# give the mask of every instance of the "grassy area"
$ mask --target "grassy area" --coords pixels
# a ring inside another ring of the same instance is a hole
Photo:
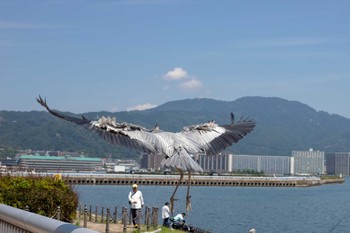
[[[174,233],[182,233],[185,231],[177,230],[174,229],[172,230],[166,227],[162,227],[160,233],[171,233],[169,232]]]
[[[319,177],[322,179],[330,179],[328,180],[335,179],[343,179],[341,177],[334,175],[324,175]]]

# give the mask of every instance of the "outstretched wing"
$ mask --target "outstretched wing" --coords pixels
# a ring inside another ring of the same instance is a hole
[[[57,117],[65,120],[70,121],[83,126],[88,127],[90,123],[90,120],[86,119],[83,115],[81,119],[79,118],[66,115],[54,110],[50,109],[47,104],[46,99],[41,99],[43,98],[39,95],[40,96],[36,99],[39,104],[46,108],[48,112]]]
[[[48,112],[55,116],[60,118],[74,123],[85,127],[95,132],[105,140],[110,143],[126,147],[140,152],[153,153],[158,152],[154,145],[159,145],[158,138],[150,131],[153,131],[140,126],[128,123],[117,123],[115,118],[106,117],[102,117],[96,121],[87,120],[83,115],[82,118],[72,117],[52,109],[48,107],[46,101],[39,96],[37,99],[38,103],[47,109]]]
[[[247,119],[241,119],[237,122],[233,122],[233,114],[231,114],[231,124],[227,125],[219,125],[212,121],[210,122],[199,125],[187,127],[180,133],[189,140],[197,149],[197,153],[204,153],[208,155],[214,155],[219,153],[225,149],[236,143],[253,130],[256,124],[255,120]],[[191,153],[195,153],[192,150]]]

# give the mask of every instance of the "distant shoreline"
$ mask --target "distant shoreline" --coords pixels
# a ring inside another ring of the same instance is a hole
[[[235,176],[200,176],[192,176],[191,181],[191,186],[231,186],[276,187],[302,187],[315,186],[319,185],[341,183],[346,181],[342,178],[322,178],[314,176],[296,176],[274,177]],[[131,185],[134,183],[143,185],[175,186],[179,181],[179,175],[156,175],[124,174],[95,174],[63,173],[62,178],[66,180],[71,184],[88,185]],[[184,186],[188,184],[188,180],[184,179],[180,185]]]
[[[336,184],[345,182],[345,178],[335,177],[323,177],[321,178],[317,176],[278,176],[274,177],[242,176],[215,176],[193,175],[191,178],[191,186],[231,186],[254,187],[305,187],[329,184]],[[61,177],[70,184],[75,185],[131,185],[135,183],[141,185],[173,186],[177,185],[179,181],[179,175],[165,175],[143,174],[127,174],[113,173],[115,174],[106,173],[102,174],[98,173],[59,173]],[[20,173],[10,175],[29,176],[56,176],[58,173]],[[188,180],[186,176],[180,185],[183,186],[188,186]]]

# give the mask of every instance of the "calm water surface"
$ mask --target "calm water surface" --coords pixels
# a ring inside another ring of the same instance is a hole
[[[242,187],[192,187],[191,190],[193,211],[186,218],[188,223],[215,233],[248,233],[250,228],[254,227],[258,233],[339,233],[350,232],[350,179],[346,179],[345,183],[304,188]],[[75,189],[79,194],[80,204],[90,206],[109,207],[113,210],[116,205],[120,216],[121,207],[128,206],[127,196],[132,187],[126,186],[102,185],[76,185]],[[174,187],[164,186],[140,186],[139,188],[143,193],[146,206],[158,206],[160,209],[172,194]],[[180,187],[176,196],[179,200],[175,204],[175,214],[183,212],[185,207],[186,187]]]

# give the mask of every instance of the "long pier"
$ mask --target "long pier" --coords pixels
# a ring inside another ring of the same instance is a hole
[[[268,187],[304,187],[320,185],[332,183],[341,183],[345,180],[341,178],[337,179],[322,179],[314,176],[308,177],[291,176],[285,177],[260,177],[238,176],[206,176],[196,175],[191,177],[191,186],[245,186]],[[62,178],[71,184],[88,185],[130,185],[135,183],[142,185],[154,185],[173,186],[178,184],[179,180],[179,175],[163,175],[131,174],[91,174],[69,173],[62,173]],[[179,185],[189,185],[185,175],[185,179]]]

